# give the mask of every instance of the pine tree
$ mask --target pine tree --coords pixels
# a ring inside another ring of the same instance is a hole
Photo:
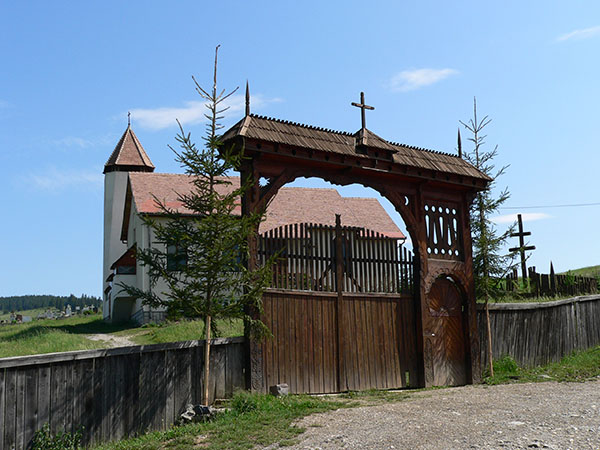
[[[493,191],[498,177],[504,174],[508,166],[496,170],[492,160],[497,156],[498,145],[492,151],[484,151],[482,147],[487,136],[482,134],[483,130],[492,121],[487,115],[478,120],[476,98],[474,98],[473,117],[467,123],[459,121],[472,134],[468,139],[474,146],[472,152],[462,152],[463,158],[492,179],[486,190],[477,193],[470,210],[470,219],[473,247],[473,270],[475,281],[476,297],[484,299],[485,303],[488,346],[488,359],[490,375],[493,376],[493,370],[491,348],[491,333],[488,302],[490,298],[496,298],[500,293],[499,281],[513,265],[512,256],[500,253],[515,225],[500,235],[490,218],[511,195],[506,187],[495,197]],[[460,146],[460,132],[459,134],[459,148]]]
[[[233,170],[238,170],[243,157],[242,149],[226,148],[221,142],[218,132],[222,127],[219,122],[227,108],[222,105],[237,89],[227,93],[217,90],[217,47],[215,53],[213,86],[211,91],[204,90],[192,76],[197,92],[206,102],[208,124],[203,146],[199,148],[192,140],[190,133],[185,133],[179,121],[180,131],[176,138],[180,150],[171,149],[193,184],[192,192],[178,195],[184,209],[194,212],[191,216],[170,208],[155,199],[166,219],[159,220],[144,216],[144,223],[153,230],[157,245],[147,249],[136,248],[136,257],[148,270],[151,288],[147,292],[130,286],[121,285],[129,294],[143,299],[143,303],[155,307],[167,307],[168,318],[202,318],[205,324],[205,363],[203,403],[208,404],[210,346],[211,332],[218,333],[217,319],[243,319],[249,333],[256,339],[270,333],[265,325],[248,314],[250,308],[260,313],[262,293],[270,278],[271,262],[253,272],[246,267],[248,236],[256,231],[262,218],[262,214],[236,215],[240,200],[250,185],[234,186],[227,175]],[[155,290],[159,280],[168,286],[162,293]]]

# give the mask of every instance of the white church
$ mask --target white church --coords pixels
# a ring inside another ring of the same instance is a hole
[[[150,290],[150,282],[147,270],[135,258],[135,248],[147,249],[154,245],[152,231],[140,218],[145,215],[160,217],[161,211],[154,198],[160,199],[167,207],[186,213],[178,197],[190,192],[193,186],[188,175],[182,174],[156,173],[155,167],[129,124],[104,167],[104,239],[102,279],[103,287],[103,314],[106,321],[114,322],[130,320],[140,324],[152,321],[158,322],[164,319],[166,313],[142,304],[141,300],[129,296],[119,285],[123,284],[135,286],[141,289]],[[299,223],[335,224],[335,214],[341,214],[344,225],[369,228],[391,238],[403,240],[404,236],[376,198],[343,197],[334,189],[298,188],[282,188],[268,207],[265,220],[260,224],[259,233],[262,234],[284,225]],[[158,283],[154,288],[159,295],[164,286]]]

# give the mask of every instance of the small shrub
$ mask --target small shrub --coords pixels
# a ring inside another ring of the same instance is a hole
[[[263,400],[261,395],[253,394],[249,392],[245,391],[240,391],[235,393],[232,399],[230,404],[232,411],[238,414],[241,414],[257,410],[260,406],[261,400]]]
[[[80,448],[81,440],[81,430],[79,430],[74,433],[60,432],[53,436],[51,433],[49,425],[45,423],[42,428],[36,432],[33,438],[32,445],[32,450],[76,450]]]
[[[504,383],[511,379],[518,379],[520,374],[520,370],[515,360],[510,355],[506,355],[493,361],[494,375],[492,378],[486,368],[484,372],[484,382],[491,385]]]

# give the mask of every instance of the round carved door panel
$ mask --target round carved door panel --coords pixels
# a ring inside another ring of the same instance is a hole
[[[466,370],[466,357],[464,331],[463,325],[462,296],[457,286],[450,279],[440,278],[433,284],[428,297],[428,301],[430,332],[428,338],[431,342],[431,356],[433,375],[433,384],[438,386],[449,385],[462,385],[467,383]]]

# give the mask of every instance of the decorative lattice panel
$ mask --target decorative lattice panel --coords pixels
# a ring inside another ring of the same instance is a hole
[[[424,210],[426,224],[427,242],[427,250],[431,258],[457,260],[462,260],[464,255],[463,250],[458,205],[449,203],[434,201],[430,201],[425,205]]]

